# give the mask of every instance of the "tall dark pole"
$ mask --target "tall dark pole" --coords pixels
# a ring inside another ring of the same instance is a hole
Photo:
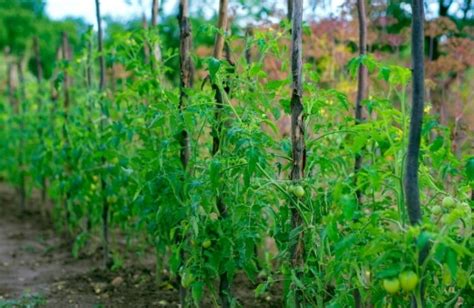
[[[222,91],[217,84],[213,84],[213,88],[215,92],[215,117],[216,123],[212,133],[213,137],[212,156],[217,155],[221,149],[221,138],[223,125],[222,120],[222,115],[224,99]],[[223,50],[225,42],[225,38],[223,32],[225,32],[227,28],[228,18],[228,0],[219,0],[219,6],[218,23],[217,27],[219,31],[216,35],[213,56],[217,59],[221,59],[223,55]],[[230,283],[226,270],[220,274],[219,291],[219,296],[221,300],[221,306],[224,308],[230,307]],[[221,218],[227,217],[227,208],[223,199],[222,192],[219,192],[216,203]]]
[[[292,85],[291,108],[291,133],[292,155],[290,180],[295,184],[299,183],[304,177],[306,158],[305,133],[304,126],[304,113],[302,101],[303,92],[302,75],[302,28],[303,0],[293,0],[292,4],[291,29],[291,65]],[[290,247],[290,262],[292,267],[296,269],[301,267],[304,261],[304,252],[303,233],[301,232],[298,236],[297,242]],[[291,200],[291,225],[293,230],[301,226],[303,221],[295,203],[300,201]],[[302,302],[301,292],[298,289],[295,293],[295,302],[296,308],[300,306]]]
[[[423,117],[424,95],[424,38],[423,27],[424,17],[422,0],[412,0],[412,56],[413,78],[413,91],[411,117],[406,163],[404,184],[405,200],[409,218],[411,224],[414,225],[421,223],[421,216],[418,175],[421,134]],[[417,307],[420,305],[424,307],[424,283],[421,279],[420,288],[420,294],[421,304],[413,299],[412,306]],[[421,250],[419,254],[419,264],[423,264],[428,254],[429,246],[425,245]]]
[[[356,101],[355,112],[355,119],[356,125],[361,123],[363,120],[362,110],[362,106],[361,101],[367,97],[368,81],[368,72],[366,66],[361,63],[358,69],[358,84]],[[367,54],[367,23],[365,5],[365,0],[357,0],[357,6],[359,25],[359,54],[361,57]],[[360,153],[356,153],[355,159],[354,172],[354,182],[357,186],[357,180],[362,164],[362,157]],[[356,189],[356,196],[360,206],[361,200],[361,193],[360,189]]]
[[[38,85],[39,104],[40,114],[40,119],[44,118],[43,117],[43,112],[45,112],[44,107],[41,101],[42,99],[41,95],[42,91],[43,69],[41,58],[40,49],[39,38],[36,36],[34,36],[33,41],[33,48],[35,60],[36,70],[36,74]],[[43,173],[41,176],[41,197],[42,205],[41,212],[44,217],[45,214],[45,207],[47,192],[47,182],[46,178]],[[38,128],[38,133],[41,143],[44,147],[43,127]]]
[[[187,95],[187,90],[191,88],[193,83],[193,66],[191,54],[192,42],[192,35],[189,17],[189,5],[188,0],[180,0],[179,7],[179,15],[178,17],[180,29],[180,86],[179,109],[182,120],[183,118],[183,114],[186,108],[188,96]],[[190,141],[188,132],[184,126],[184,120],[180,138],[180,158],[184,172],[187,172],[190,156]],[[181,307],[187,307],[186,296],[186,290],[181,283],[179,283],[179,292]],[[181,262],[184,263],[185,255],[183,249],[181,252]],[[178,275],[178,283],[181,282],[181,277]],[[185,180],[185,175],[182,180]]]
[[[106,186],[106,182],[103,175],[101,177],[101,185],[103,198],[102,203],[103,203],[102,214],[103,229],[104,253],[104,267],[108,268],[109,264],[109,250],[108,227],[109,206],[105,194]],[[102,23],[100,9],[100,5],[99,0],[95,0],[96,6],[96,13],[98,28],[98,44],[100,72],[99,91],[102,92],[105,90],[105,61],[103,53],[103,42]],[[105,128],[105,115],[104,113],[100,122],[100,128],[103,132]],[[105,157],[103,157],[102,161],[105,165]],[[101,105],[104,104],[104,100],[101,100]],[[101,106],[101,110],[104,110],[104,106]]]
[[[412,27],[412,55],[413,77],[413,91],[411,117],[408,148],[406,161],[405,180],[405,198],[409,219],[411,224],[416,224],[420,222],[421,218],[418,177],[419,159],[424,100],[424,57],[423,50],[424,46],[423,27],[423,0],[412,0],[412,7],[413,14]]]
[[[104,91],[105,87],[105,59],[103,53],[103,36],[102,23],[100,9],[100,5],[99,0],[95,0],[96,6],[96,14],[98,29],[98,41],[99,63],[99,68],[100,74],[99,85],[99,89],[101,92]]]
[[[151,27],[153,31],[157,31],[156,29],[158,24],[159,6],[159,0],[152,0],[152,4]],[[155,71],[157,66],[157,64],[161,59],[161,52],[160,47],[158,43],[154,43],[152,47],[152,57],[151,61],[152,65],[152,70]]]

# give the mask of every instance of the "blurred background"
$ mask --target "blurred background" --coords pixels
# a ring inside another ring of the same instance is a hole
[[[459,151],[462,146],[472,147],[472,142],[467,142],[468,132],[474,130],[474,113],[473,92],[474,80],[473,65],[474,8],[472,0],[425,0],[425,49],[427,96],[428,108],[439,117],[439,121],[452,129],[454,145]],[[9,57],[18,58],[27,64],[29,74],[36,75],[33,54],[33,37],[38,37],[45,79],[52,79],[62,32],[66,32],[69,37],[72,55],[78,57],[85,48],[88,41],[85,37],[96,34],[89,29],[96,29],[95,0],[0,0],[0,48],[5,51],[0,59],[1,70],[6,71],[4,58],[7,53]],[[355,80],[349,77],[346,66],[349,60],[357,55],[358,29],[355,1],[328,1],[306,0],[305,5],[305,62],[316,64],[321,84],[343,91],[353,97],[356,90]],[[406,1],[370,0],[367,13],[369,22],[368,49],[377,59],[389,63],[410,66],[410,2]],[[258,33],[277,30],[285,19],[287,1],[232,0],[230,4],[232,24],[232,50],[238,52],[242,50],[243,38],[249,28]],[[150,27],[151,22],[152,0],[100,0],[104,19],[106,48],[116,48],[115,44],[121,35]],[[218,1],[202,0],[190,2],[197,70],[201,69],[199,58],[211,55],[214,38],[208,26],[215,25]],[[178,48],[177,0],[160,0],[159,4],[156,32],[162,53],[172,55]],[[265,56],[265,68],[271,78],[280,79],[287,75],[287,69],[282,69],[281,62],[269,54]],[[126,78],[131,74],[108,54],[108,74]],[[178,58],[171,57],[166,61],[168,82],[178,83]],[[6,76],[0,78],[0,87],[5,90]]]

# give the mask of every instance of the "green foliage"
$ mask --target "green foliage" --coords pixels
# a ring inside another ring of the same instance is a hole
[[[220,89],[230,88],[223,101],[220,151],[212,156],[212,128],[216,127],[214,89],[207,83],[186,90],[186,109],[179,110],[179,89],[176,85],[177,69],[177,34],[173,19],[163,21],[160,29],[141,30],[111,23],[106,46],[108,65],[121,64],[129,74],[101,94],[77,81],[71,89],[72,104],[66,111],[63,106],[64,74],[59,73],[54,81],[60,97],[53,102],[50,98],[50,85],[29,83],[19,113],[15,112],[5,96],[0,97],[0,174],[15,186],[20,185],[21,172],[25,172],[28,190],[41,187],[43,178],[49,179],[49,196],[55,203],[54,217],[58,228],[66,227],[76,236],[72,251],[76,257],[94,233],[100,233],[104,200],[110,205],[110,228],[120,229],[129,241],[156,251],[157,260],[168,259],[167,267],[173,277],[180,275],[182,285],[190,289],[193,301],[198,304],[207,293],[216,300],[215,282],[223,272],[231,279],[242,272],[251,282],[259,282],[254,293],[259,297],[278,282],[282,284],[288,307],[296,290],[301,291],[308,306],[349,307],[354,303],[352,290],[359,290],[363,299],[379,306],[393,305],[408,306],[412,294],[419,296],[419,283],[414,292],[390,294],[383,289],[383,280],[398,278],[402,272],[412,271],[425,282],[427,302],[430,306],[451,301],[461,294],[467,301],[472,288],[472,211],[468,204],[473,180],[473,158],[459,159],[451,152],[449,130],[426,113],[423,131],[420,181],[424,218],[419,226],[408,226],[403,195],[403,171],[409,127],[409,106],[406,93],[412,76],[409,68],[381,63],[371,55],[353,59],[347,66],[353,76],[360,64],[368,66],[375,87],[363,104],[368,113],[368,121],[354,126],[351,103],[344,92],[321,86],[314,64],[305,65],[304,104],[306,136],[306,178],[295,188],[287,179],[291,164],[290,139],[279,134],[276,121],[289,112],[289,78],[271,79],[264,65],[265,55],[275,56],[284,68],[288,67],[287,50],[277,35],[261,33],[247,42],[263,55],[251,64],[236,56],[236,67],[231,69],[228,62],[210,57],[196,57],[198,68],[206,68],[212,82]],[[79,48],[73,61],[57,64],[58,71],[66,71],[75,80],[84,80],[87,50]],[[163,42],[164,57],[155,70],[143,63],[143,45],[152,42]],[[301,268],[292,268],[288,262],[291,246],[301,234],[304,240],[305,262]],[[63,23],[77,46],[81,47],[94,36],[80,23]],[[184,170],[179,156],[181,135],[185,128],[192,142],[188,169]],[[211,44],[215,29],[197,26],[198,20],[192,23],[198,34],[196,39]],[[302,224],[293,229],[290,223],[290,203],[301,213]],[[353,168],[356,154],[365,158],[356,182]],[[114,269],[124,265],[119,250],[112,247]],[[431,248],[424,264],[418,264],[418,256],[427,243]],[[440,207],[446,195],[454,200],[454,208]],[[215,200],[222,200],[228,210],[224,216],[219,212]],[[275,241],[274,253],[265,246],[269,238]],[[356,191],[362,191],[363,203],[357,203]],[[287,38],[288,32],[277,34]],[[263,256],[254,252],[263,249]]]
[[[0,299],[0,308],[33,308],[40,307],[45,304],[46,304],[46,301],[42,295],[38,294],[33,294],[25,293],[27,294],[23,294],[20,298],[16,299],[12,299],[8,300]]]

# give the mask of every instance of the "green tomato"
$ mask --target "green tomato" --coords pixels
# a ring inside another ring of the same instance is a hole
[[[446,267],[448,266],[444,266],[443,269],[442,278],[443,284],[447,286],[451,285],[452,281],[452,278],[448,268]]]
[[[458,203],[456,207],[457,210],[463,212],[463,214],[467,216],[470,215],[471,211],[471,209],[470,207],[467,203],[463,202],[464,203]]]
[[[188,288],[194,280],[194,277],[192,273],[190,273],[184,272],[181,278],[181,283],[184,288]]]
[[[442,202],[442,206],[448,208],[454,207],[456,202],[455,201],[452,197],[448,196],[444,198],[443,198]]]
[[[468,273],[462,269],[460,269],[457,274],[456,285],[459,288],[464,288],[467,286],[469,278],[468,275]]]
[[[436,215],[440,215],[442,212],[442,208],[440,206],[436,205],[437,206],[433,206],[431,209],[432,214]]]
[[[211,212],[209,215],[210,220],[213,221],[217,221],[219,216],[216,212]]]
[[[398,278],[394,278],[390,279],[384,279],[383,282],[383,286],[386,291],[391,294],[396,294],[400,289],[400,282]]]
[[[116,195],[112,195],[107,197],[107,202],[110,204],[114,204],[118,201],[118,197]]]
[[[293,193],[296,197],[301,198],[304,196],[305,192],[304,188],[302,186],[298,185],[294,187],[292,193],[293,191]]]
[[[202,247],[206,249],[210,247],[212,244],[211,240],[207,239],[202,243]]]
[[[419,279],[417,274],[412,271],[406,271],[401,273],[400,272],[399,278],[401,286],[401,287],[405,292],[409,292],[413,291],[416,287],[418,283]]]

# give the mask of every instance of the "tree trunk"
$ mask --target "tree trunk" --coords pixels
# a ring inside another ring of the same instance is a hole
[[[368,74],[366,66],[360,63],[358,70],[358,85],[356,102],[355,113],[355,121],[356,125],[363,121],[362,108],[361,101],[367,97],[368,79]],[[359,54],[361,57],[367,54],[367,22],[365,8],[365,0],[357,0],[357,7],[359,23]],[[355,159],[354,174],[354,182],[357,188],[357,183],[358,175],[360,171],[362,164],[362,157],[360,153],[356,153]],[[361,203],[361,193],[360,189],[356,189],[356,195],[359,206]]]
[[[405,198],[410,224],[415,225],[421,222],[421,215],[419,191],[418,171],[419,165],[419,157],[423,116],[424,94],[424,40],[423,25],[424,17],[422,0],[412,0],[412,7],[413,16],[412,25],[412,56],[413,78],[413,91],[411,117],[408,148],[407,151],[404,189],[405,187]],[[428,247],[427,245],[421,249],[419,257],[419,263],[423,264],[428,252]],[[423,303],[424,284],[422,279],[420,287],[422,301]],[[418,307],[421,303],[417,303],[413,300],[412,302],[413,306]],[[422,302],[420,306],[425,306]]]
[[[108,228],[109,206],[105,195],[106,187],[106,182],[103,175],[101,177],[101,189],[103,197],[102,204],[103,202],[102,215],[102,223],[103,221],[102,229],[104,245],[104,254],[103,259],[104,267],[107,268],[110,266],[109,257],[109,247]],[[96,15],[98,27],[98,46],[100,71],[99,91],[102,92],[105,90],[105,61],[103,53],[103,42],[102,23],[100,9],[100,5],[99,0],[96,0]],[[105,126],[105,114],[103,114],[100,123],[100,130],[104,132]],[[106,162],[105,157],[102,157],[103,165]],[[101,100],[101,105],[105,103],[104,100]],[[100,108],[104,111],[104,105]]]
[[[304,177],[306,158],[304,119],[304,112],[302,102],[303,89],[302,80],[302,26],[303,4],[303,0],[294,0],[292,4],[291,29],[292,36],[291,41],[291,65],[292,81],[291,114],[291,131],[292,153],[292,165],[290,179],[294,184],[299,183]],[[298,236],[296,243],[290,249],[290,261],[292,268],[296,270],[301,268],[304,262],[304,252],[303,233],[301,232]],[[300,214],[294,203],[300,201],[292,201],[291,208],[291,225],[293,230],[301,226],[303,222]],[[301,290],[295,290],[295,303],[296,307],[300,307],[302,300]],[[291,285],[295,288],[295,284]]]
[[[192,87],[193,81],[193,65],[191,56],[192,40],[192,36],[189,18],[189,7],[188,0],[180,0],[179,7],[179,16],[178,16],[180,28],[180,92],[179,109],[182,121],[184,119],[183,114],[186,108],[187,102],[187,95],[186,91]],[[183,127],[180,138],[180,158],[184,172],[187,172],[190,156],[190,141],[188,132],[183,121]],[[186,290],[181,283],[181,277],[178,275],[180,303],[182,307],[187,307],[186,294]],[[185,256],[183,250],[181,250],[181,262],[184,263]]]

